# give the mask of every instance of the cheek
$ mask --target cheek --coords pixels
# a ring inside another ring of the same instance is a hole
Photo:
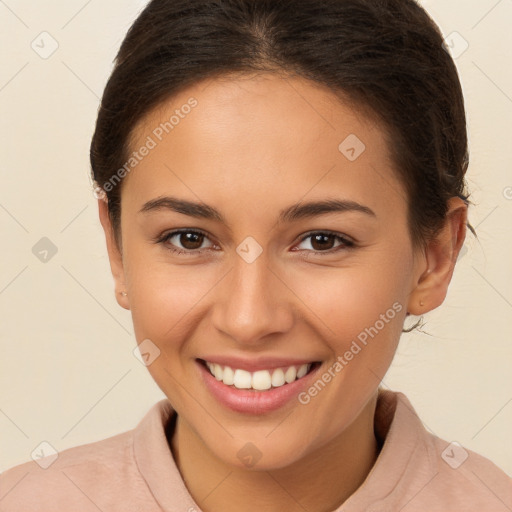
[[[130,306],[135,337],[138,342],[148,339],[158,347],[159,354],[147,368],[152,377],[159,387],[172,401],[176,408],[180,409],[188,401],[179,383],[186,380],[187,370],[183,364],[197,352],[192,340],[195,338],[194,333],[198,328],[203,314],[202,304],[219,279],[212,275],[213,270],[202,270],[193,266],[173,266],[166,263],[136,265],[133,260],[129,267]]]
[[[369,264],[363,263],[343,268],[328,268],[303,274],[300,279],[294,278],[294,290],[301,299],[307,308],[317,314],[319,321],[336,333],[355,336],[363,328],[372,325],[396,303],[404,307],[404,298],[407,294],[407,274],[400,269],[404,266],[398,262],[387,262],[382,259],[377,259]],[[401,308],[395,305],[394,311]],[[391,313],[393,319],[397,316]]]
[[[152,339],[158,345],[167,350],[174,350],[178,348],[186,333],[189,328],[201,302],[214,287],[218,279],[212,267],[188,265],[172,265],[165,261],[165,256],[151,259],[146,258],[134,251],[126,259],[125,269],[127,286],[130,291],[130,308],[136,337],[139,341],[146,338]],[[177,343],[169,345],[174,339]]]
[[[348,265],[344,268],[325,268],[296,280],[294,290],[304,304],[310,322],[317,326],[319,334],[328,344],[334,360],[340,355],[348,362],[351,369],[365,367],[382,377],[390,364],[400,337],[406,310],[407,284],[406,259],[402,259],[398,253],[391,257],[387,256],[384,251],[381,257],[376,252],[371,256],[372,261],[353,265]]]

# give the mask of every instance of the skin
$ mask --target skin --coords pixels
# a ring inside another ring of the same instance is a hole
[[[193,498],[204,511],[300,510],[333,511],[362,484],[379,454],[373,424],[379,383],[392,361],[407,314],[420,315],[437,308],[444,300],[466,231],[467,207],[460,198],[451,198],[445,224],[435,241],[424,248],[413,248],[408,231],[406,196],[390,161],[383,128],[324,88],[307,80],[266,73],[211,80],[196,84],[148,114],[133,132],[132,150],[139,148],[154,129],[193,95],[199,104],[127,175],[122,186],[121,241],[117,246],[104,200],[98,202],[119,304],[131,311],[137,342],[149,338],[162,352],[147,368],[179,414],[170,444],[179,469]],[[198,376],[195,359],[206,354],[301,357],[322,363],[319,375],[328,370],[365,328],[371,326],[396,302],[403,307],[319,394],[305,406],[294,399],[276,411],[253,416],[231,411],[213,399]],[[350,199],[373,209],[375,217],[352,211],[330,213],[278,224],[279,210],[297,202],[334,198]],[[218,209],[228,222],[200,219],[163,209],[144,214],[139,211],[147,201],[166,195],[205,203]],[[303,236],[311,230],[336,232],[355,241],[355,248],[336,251],[342,241],[328,237],[322,246]],[[366,150],[352,163],[337,148],[350,133],[365,142]],[[247,263],[235,250],[248,235],[254,238],[264,251],[253,263]],[[183,228],[203,230],[209,235],[191,242],[177,235],[163,243],[153,242],[161,234]],[[250,469],[236,455],[249,441],[258,448],[262,458]],[[174,254],[168,248],[173,245],[191,255]]]

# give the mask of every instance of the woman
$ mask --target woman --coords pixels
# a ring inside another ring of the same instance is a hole
[[[92,169],[118,303],[131,311],[141,359],[167,398],[155,404],[133,431],[61,452],[56,460],[19,465],[2,474],[1,510],[204,511],[308,510],[315,511],[503,511],[512,509],[512,479],[486,458],[427,432],[405,395],[378,387],[392,361],[407,315],[421,315],[442,305],[466,234],[468,198],[464,178],[468,163],[464,104],[457,72],[435,24],[413,0],[175,0],[153,0],[135,21],[124,40],[103,97],[91,148]]]

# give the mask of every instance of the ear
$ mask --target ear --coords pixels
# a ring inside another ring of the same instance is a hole
[[[105,235],[108,254],[112,274],[114,278],[116,294],[116,299],[119,305],[126,309],[130,309],[128,296],[121,293],[127,293],[125,282],[125,276],[122,255],[121,251],[116,242],[112,225],[108,211],[108,204],[106,200],[100,198],[98,199],[99,217]]]
[[[430,242],[425,250],[426,263],[423,263],[423,270],[409,298],[407,311],[411,314],[419,316],[440,306],[446,297],[459,252],[465,240],[467,219],[467,204],[459,197],[452,197],[448,202],[448,209],[444,225],[435,239]]]

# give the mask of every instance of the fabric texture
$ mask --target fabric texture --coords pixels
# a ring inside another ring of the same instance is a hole
[[[27,462],[11,468],[0,474],[0,512],[9,512],[201,512],[201,508],[190,495],[176,465],[166,437],[166,429],[177,417],[167,398],[155,403],[134,429],[103,440],[63,450],[46,470],[39,466],[45,460]],[[374,466],[363,483],[335,512],[473,512],[512,512],[512,479],[492,462],[480,455],[436,437],[425,429],[406,396],[402,393],[380,389],[374,421],[374,430],[382,448]]]

